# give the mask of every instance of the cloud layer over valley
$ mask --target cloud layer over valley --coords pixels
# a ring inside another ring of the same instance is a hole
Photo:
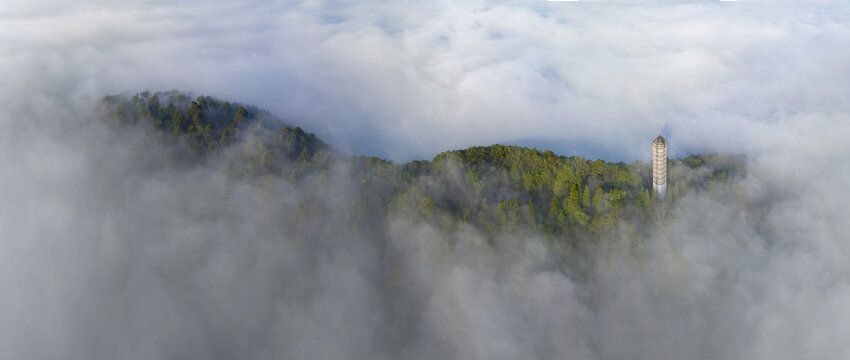
[[[0,358],[67,359],[129,358],[455,359],[843,359],[850,355],[850,242],[846,208],[850,198],[849,153],[850,7],[840,2],[654,2],[556,3],[534,2],[285,2],[169,4],[165,2],[70,5],[47,1],[0,5],[0,290]],[[622,235],[588,247],[587,258],[576,258],[546,235],[526,231],[488,237],[472,227],[448,228],[398,217],[379,228],[347,227],[359,214],[351,201],[361,190],[342,164],[321,181],[312,176],[295,183],[274,178],[262,185],[228,180],[216,165],[168,168],[159,140],[145,129],[118,130],[95,119],[94,102],[107,93],[175,88],[258,105],[350,153],[382,156],[401,161],[430,157],[443,150],[493,143],[514,143],[551,148],[558,153],[618,161],[649,160],[649,141],[665,127],[674,157],[698,151],[742,152],[749,156],[747,175],[734,180],[735,193],[723,188],[684,197],[673,215],[643,243]],[[571,272],[563,262],[584,263],[586,272]]]
[[[176,88],[255,104],[302,125],[345,150],[401,160],[428,158],[445,149],[496,143],[517,143],[542,146],[559,152],[631,162],[645,157],[646,142],[666,126],[677,156],[696,151],[726,151],[759,154],[782,150],[792,136],[817,136],[815,128],[846,121],[847,100],[841,85],[850,83],[848,9],[842,2],[799,5],[791,3],[663,2],[646,3],[446,2],[429,3],[313,2],[166,5],[154,2],[108,7],[95,3],[88,6],[13,4],[0,9],[3,74],[9,90],[4,97],[44,93],[95,99],[105,93]]]

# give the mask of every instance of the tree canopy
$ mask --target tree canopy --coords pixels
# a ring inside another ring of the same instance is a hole
[[[132,96],[118,95],[105,96],[99,103],[101,118],[120,127],[137,126],[146,128],[161,139],[168,150],[172,165],[183,166],[217,162],[233,180],[260,182],[275,178],[291,181],[313,180],[319,186],[330,171],[348,171],[360,187],[359,210],[385,219],[394,216],[404,216],[422,221],[437,221],[449,224],[469,224],[487,232],[535,229],[551,235],[572,234],[574,238],[589,238],[611,229],[621,222],[646,222],[653,218],[658,207],[673,204],[689,193],[721,186],[730,179],[744,174],[746,159],[741,155],[703,154],[668,160],[668,198],[662,203],[651,195],[651,167],[640,161],[629,164],[586,159],[576,156],[557,155],[551,151],[525,147],[504,145],[477,146],[440,153],[431,160],[418,160],[401,164],[374,157],[344,155],[299,126],[292,126],[255,107],[204,96],[194,97],[177,91],[155,93],[143,92]]]

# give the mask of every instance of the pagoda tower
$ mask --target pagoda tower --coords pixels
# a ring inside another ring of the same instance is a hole
[[[664,199],[666,194],[667,180],[667,151],[668,143],[666,139],[659,135],[652,143],[652,174],[653,190],[657,199]]]

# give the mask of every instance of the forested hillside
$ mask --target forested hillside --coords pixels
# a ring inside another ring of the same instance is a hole
[[[255,107],[202,96],[193,99],[183,92],[165,92],[107,96],[100,101],[99,110],[103,120],[119,126],[144,126],[162,140],[169,153],[169,166],[196,166],[202,164],[217,166],[232,180],[263,184],[279,179],[292,182],[309,182],[314,186],[324,186],[330,174],[345,171],[360,185],[357,211],[379,217],[354,214],[351,219],[367,222],[397,216],[451,226],[469,224],[487,233],[535,229],[551,235],[569,234],[568,239],[593,238],[622,224],[660,224],[679,199],[690,193],[728,185],[730,179],[744,174],[746,159],[741,155],[704,154],[669,160],[668,198],[661,202],[652,196],[649,164],[638,161],[630,164],[592,160],[524,147],[500,145],[480,146],[443,152],[431,160],[420,160],[401,164],[377,158],[345,155],[299,127],[290,125]]]

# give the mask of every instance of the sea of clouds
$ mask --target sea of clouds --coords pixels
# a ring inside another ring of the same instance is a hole
[[[168,2],[76,3],[38,1],[0,4],[0,290],[0,358],[260,358],[327,359],[394,358],[761,359],[843,359],[850,355],[850,244],[848,236],[850,100],[850,7],[841,2],[535,2],[197,2],[174,5]],[[473,229],[449,230],[393,218],[385,228],[359,232],[348,229],[358,188],[340,168],[327,186],[279,181],[263,187],[227,181],[215,168],[170,169],[162,166],[165,155],[155,139],[142,130],[119,132],[92,120],[92,106],[103,94],[174,88],[259,105],[348,152],[381,156],[400,161],[429,157],[446,149],[500,143],[545,147],[564,154],[618,161],[649,160],[649,141],[662,131],[670,138],[673,157],[706,150],[749,155],[748,175],[734,181],[750,200],[745,208],[723,193],[691,194],[635,258],[631,239],[616,239],[598,248],[590,273],[580,278],[557,269],[563,255],[538,234],[504,234],[491,241]]]

